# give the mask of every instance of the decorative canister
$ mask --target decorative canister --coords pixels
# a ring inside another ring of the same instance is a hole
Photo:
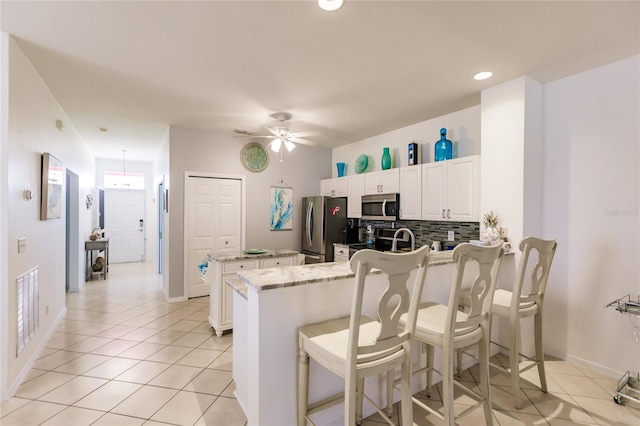
[[[417,143],[413,142],[408,145],[408,165],[414,165],[418,164],[418,147]]]
[[[382,170],[386,170],[391,168],[391,157],[390,155],[389,148],[384,146],[381,161],[381,168]]]

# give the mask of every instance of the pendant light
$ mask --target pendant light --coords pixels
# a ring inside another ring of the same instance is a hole
[[[128,188],[130,185],[126,183],[126,166],[125,155],[127,150],[123,149],[122,151],[123,155],[123,177],[122,181],[123,187]]]

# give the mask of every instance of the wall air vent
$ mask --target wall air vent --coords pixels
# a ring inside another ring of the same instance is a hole
[[[238,134],[247,135],[252,135],[256,132],[248,130],[239,128],[235,128],[234,131],[234,133]]]

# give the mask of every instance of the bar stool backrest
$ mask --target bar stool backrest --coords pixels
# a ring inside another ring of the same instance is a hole
[[[532,302],[534,303],[541,304],[543,298],[547,283],[551,266],[557,247],[556,239],[546,240],[534,237],[526,237],[521,242],[519,247],[522,253],[518,267],[511,305],[511,310],[517,310],[520,305]],[[537,254],[537,263],[530,269],[529,282],[526,281],[526,275],[528,268],[528,264],[534,254]],[[520,295],[519,299],[516,295]]]

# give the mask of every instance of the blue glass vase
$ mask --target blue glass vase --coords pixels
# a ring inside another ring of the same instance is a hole
[[[442,128],[440,131],[440,140],[435,143],[435,147],[434,160],[437,161],[449,160],[452,159],[452,142],[446,138],[446,128]]]
[[[391,158],[390,154],[389,149],[390,148],[387,147],[383,148],[383,152],[381,160],[381,168],[382,170],[386,170],[391,168]]]

